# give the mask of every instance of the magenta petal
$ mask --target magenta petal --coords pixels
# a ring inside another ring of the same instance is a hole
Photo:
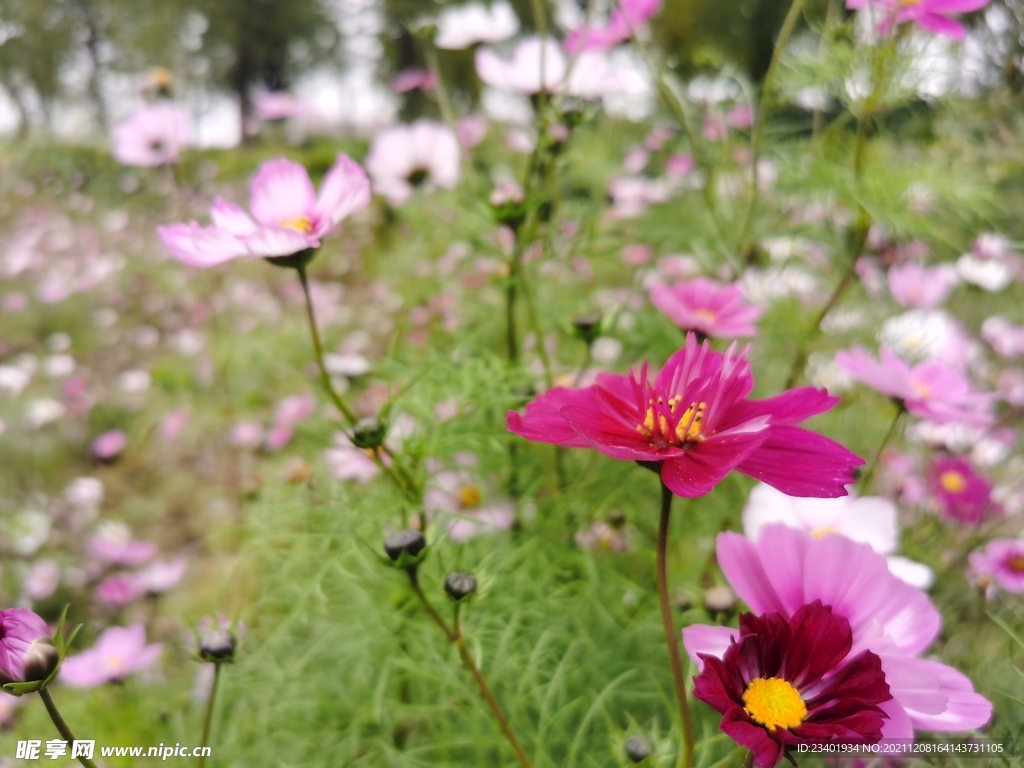
[[[948,701],[942,712],[935,714],[916,711],[901,701],[916,728],[937,731],[964,731],[982,727],[991,719],[992,704],[983,697],[975,692],[972,684],[968,678],[958,671],[942,663],[921,659],[904,659],[900,662],[909,666],[912,662],[921,671],[933,675],[938,685],[938,692]],[[886,658],[883,663],[889,664],[890,660]]]
[[[659,453],[649,445],[648,440],[637,431],[636,427],[611,416],[598,406],[592,403],[589,407],[569,406],[563,407],[560,412],[563,419],[567,422],[577,435],[586,441],[587,445],[613,458],[634,461],[654,461],[660,458]],[[680,452],[674,449],[669,455],[675,455]]]
[[[931,32],[958,40],[964,39],[965,34],[965,29],[961,24],[947,17],[933,13],[926,13],[921,14],[916,20],[921,27]]]
[[[707,494],[733,469],[760,447],[768,430],[768,425],[764,422],[753,421],[739,428],[716,434],[708,438],[681,456],[665,459],[660,476],[672,492],[686,498],[695,498]]]
[[[193,222],[188,224],[178,224],[157,227],[157,231],[164,244],[177,259],[188,265],[201,268],[207,268],[240,257],[249,255],[245,245],[227,230],[217,227],[203,227]]]
[[[963,13],[979,10],[989,4],[992,0],[928,0],[927,7],[929,12],[937,14]]]
[[[752,454],[737,467],[740,472],[768,484],[791,496],[833,498],[847,495],[846,485],[854,483],[853,471],[856,466],[864,465],[864,461],[839,444],[819,434],[791,426],[773,426],[768,437],[757,451]]]
[[[813,542],[810,536],[801,531],[782,524],[776,524],[763,527],[755,546],[759,560],[768,575],[771,586],[783,606],[787,615],[793,614],[809,602],[804,590],[804,570],[807,553]],[[826,601],[822,601],[826,605],[830,605]]]
[[[782,425],[794,426],[811,417],[828,411],[840,401],[840,397],[830,396],[826,390],[812,387],[801,387],[788,390],[777,396],[761,400],[750,400],[740,401],[733,405],[726,418],[731,423],[744,421],[761,416],[771,416],[773,425]]]
[[[787,612],[787,608],[779,596],[767,575],[753,543],[738,533],[726,532],[718,535],[716,549],[718,562],[735,592],[755,613],[776,612]]]
[[[277,257],[293,255],[309,248],[319,246],[318,241],[297,230],[282,227],[270,226],[261,226],[256,231],[242,239],[247,249],[252,255],[262,257]]]
[[[913,723],[895,696],[892,700],[881,703],[879,707],[888,718],[882,725],[882,743],[891,740],[914,739]]]
[[[726,650],[738,634],[738,630],[728,627],[705,625],[692,625],[682,629],[682,637],[684,646],[691,659],[699,671],[703,669],[704,664],[698,654],[702,654],[722,659]]]
[[[528,440],[572,447],[589,447],[590,443],[574,431],[560,414],[561,408],[572,405],[590,405],[593,401],[593,393],[590,388],[584,389],[575,389],[556,387],[545,392],[526,405],[525,414],[521,415],[515,411],[509,411],[507,415],[507,426],[508,430]]]
[[[314,187],[303,165],[282,158],[263,163],[250,183],[250,208],[256,220],[263,225],[280,225],[293,222],[297,222],[310,217],[317,203]]]
[[[369,204],[371,197],[370,184],[365,172],[361,166],[346,155],[339,153],[333,166],[328,170],[321,184],[319,195],[313,210],[313,234],[318,237],[322,236],[347,217]]]

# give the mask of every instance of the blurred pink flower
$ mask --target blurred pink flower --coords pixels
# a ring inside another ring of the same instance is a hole
[[[731,126],[740,130],[745,130],[751,128],[754,122],[754,113],[750,106],[746,104],[741,104],[732,108],[726,115],[726,120]]]
[[[695,331],[709,337],[720,338],[733,338],[755,336],[757,332],[755,325],[762,312],[761,308],[746,304],[742,289],[738,284],[720,285],[714,281],[704,278],[696,278],[687,282],[680,281],[671,286],[656,282],[649,290],[650,301],[678,327],[687,331]]]
[[[157,550],[156,545],[152,542],[133,539],[131,531],[125,524],[109,521],[101,524],[90,542],[92,554],[105,563],[123,565],[137,565],[152,559]]]
[[[109,461],[113,459],[123,451],[127,444],[127,436],[122,430],[111,430],[100,435],[93,440],[90,450],[94,457],[102,461]]]
[[[477,73],[484,83],[499,90],[531,95],[543,90],[552,92],[561,85],[568,71],[567,59],[560,45],[552,39],[533,36],[524,38],[518,42],[510,58],[504,58],[488,48],[478,49],[475,56]],[[542,62],[544,70],[542,75],[541,69]]]
[[[23,585],[24,593],[32,600],[44,600],[55,592],[60,583],[61,571],[60,565],[52,560],[41,560],[33,565],[26,576]]]
[[[280,401],[275,411],[275,423],[279,425],[293,425],[312,416],[317,406],[317,399],[309,392],[290,396]]]
[[[928,268],[916,263],[907,263],[891,267],[887,275],[889,288],[894,298],[903,306],[931,308],[944,302],[959,281],[954,270],[944,266],[939,266]]]
[[[263,121],[276,121],[309,115],[313,111],[310,105],[300,100],[292,94],[282,91],[274,91],[259,93],[255,99],[256,116]]]
[[[475,115],[471,115],[459,120],[456,125],[456,132],[459,143],[463,150],[467,150],[477,146],[481,143],[486,135],[488,128],[487,122],[481,117]]]
[[[653,251],[649,246],[641,244],[634,244],[624,247],[621,254],[622,261],[626,264],[632,266],[641,266],[650,262],[653,257]]]
[[[661,0],[622,0],[612,14],[606,26],[600,28],[583,26],[569,33],[565,43],[566,50],[572,53],[580,49],[589,50],[603,50],[614,46],[629,39],[633,30],[635,31],[655,14],[661,6]]]
[[[505,40],[516,34],[519,29],[519,21],[511,5],[503,0],[499,0],[488,5],[478,2],[472,2],[461,5],[446,5],[439,13],[437,19],[437,34],[433,43],[440,49],[458,50],[467,48],[479,43],[494,44]]]
[[[247,448],[249,449],[257,447],[263,442],[264,436],[264,428],[258,421],[244,421],[235,424],[231,427],[228,438],[231,445],[240,448]]]
[[[150,167],[176,162],[179,154],[190,142],[192,129],[189,117],[180,107],[169,102],[162,101],[144,107],[127,120],[116,126],[113,132],[111,151],[116,160],[124,165]]]
[[[339,432],[334,435],[334,447],[323,451],[323,458],[331,475],[337,479],[345,481],[349,480],[364,484],[370,481],[380,470],[367,451],[356,447],[344,433]]]
[[[161,421],[158,430],[160,438],[165,442],[174,442],[187,424],[189,417],[188,411],[183,409],[179,409],[168,412]]]
[[[420,185],[453,189],[458,182],[460,159],[459,143],[452,131],[443,124],[429,120],[419,120],[409,124],[398,124],[385,129],[375,136],[365,161],[366,168],[372,179],[374,191],[386,197],[393,206],[400,206],[406,202]]]
[[[696,160],[691,154],[685,153],[676,153],[669,158],[666,164],[666,173],[671,177],[677,177],[686,175],[692,172],[696,167]]]
[[[391,82],[391,89],[396,93],[404,93],[418,89],[424,91],[428,91],[436,88],[436,80],[433,75],[426,69],[412,67],[401,70],[395,74]]]
[[[96,597],[98,601],[107,605],[119,607],[129,604],[140,596],[142,592],[131,574],[115,574],[105,579],[97,586]]]
[[[991,580],[997,587],[1014,594],[1024,594],[1024,540],[996,539],[989,542],[983,550],[976,551],[969,556],[971,576],[976,581],[983,579]]]
[[[868,649],[879,656],[892,699],[879,705],[887,716],[881,732],[884,739],[913,739],[915,729],[931,731],[965,731],[983,726],[991,719],[992,705],[975,691],[970,681],[957,670],[933,660],[918,658],[932,643],[941,629],[941,618],[928,596],[890,573],[885,559],[868,546],[842,536],[827,536],[816,539],[806,532],[777,524],[764,527],[755,543],[732,531],[717,535],[717,559],[735,593],[756,613],[777,612],[788,618],[816,600],[830,607],[835,614],[848,620],[852,633],[852,655]],[[696,625],[683,629],[684,645],[699,669],[704,666],[702,653],[720,659],[732,643],[737,630],[729,627]]]
[[[929,477],[931,488],[944,516],[957,522],[968,525],[977,525],[996,509],[991,497],[992,485],[987,479],[975,471],[967,459],[938,456],[932,463]]]
[[[123,679],[130,674],[148,666],[156,660],[162,651],[162,644],[146,644],[145,630],[141,622],[126,628],[112,627],[104,631],[91,649],[66,659],[61,668],[59,676],[60,681],[72,687],[88,688]]]
[[[187,557],[182,556],[169,560],[159,560],[155,561],[145,568],[133,574],[132,578],[137,589],[142,593],[153,595],[161,594],[170,590],[180,582],[187,570],[189,561]]]
[[[927,31],[959,40],[965,36],[965,29],[960,23],[952,19],[950,15],[976,11],[988,5],[991,0],[847,0],[846,7],[855,10],[864,10],[872,15],[882,33],[886,34],[893,23],[900,24],[910,21],[915,22]]]
[[[994,395],[977,392],[961,374],[940,361],[927,361],[911,367],[893,352],[885,347],[880,348],[880,362],[875,360],[865,348],[856,346],[850,349],[837,352],[835,358],[836,364],[858,381],[901,402],[912,414],[941,423],[957,422],[984,426],[992,422],[991,408],[994,401]]]
[[[366,206],[370,199],[369,182],[362,168],[344,154],[340,154],[325,175],[318,195],[303,165],[281,158],[268,161],[260,166],[250,185],[250,215],[236,204],[217,197],[211,208],[212,227],[204,227],[195,222],[156,227],[161,239],[174,256],[188,265],[205,268],[237,258],[283,257],[321,246],[320,239],[332,231],[347,217]]]
[[[267,451],[275,452],[287,446],[294,438],[295,430],[292,424],[276,424],[268,430],[265,437],[264,446]]]
[[[1024,325],[1014,326],[1004,318],[997,316],[988,317],[983,323],[981,330],[981,337],[999,354],[1005,357],[1024,356]]]

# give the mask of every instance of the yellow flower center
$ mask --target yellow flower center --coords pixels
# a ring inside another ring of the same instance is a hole
[[[809,712],[799,693],[788,681],[778,678],[771,678],[755,678],[750,682],[742,696],[745,711],[756,722],[770,730],[781,727],[790,729],[800,725]]]
[[[950,493],[959,493],[963,491],[967,485],[966,480],[960,472],[950,470],[940,474],[939,478],[939,482],[942,488]]]
[[[280,226],[308,234],[312,231],[312,227],[310,219],[304,216],[296,218],[282,221]]]
[[[1016,573],[1020,573],[1024,574],[1024,555],[1018,555],[1020,554],[1009,557],[1004,564],[1008,569]]]
[[[124,659],[118,655],[108,655],[105,660],[110,671],[116,674],[120,674],[127,670],[127,665]]]
[[[482,497],[481,491],[474,485],[470,484],[466,484],[459,489],[458,496],[459,504],[462,509],[469,509],[477,507],[481,503]]]
[[[812,537],[816,539],[821,539],[828,535],[840,533],[835,526],[823,526],[816,529],[811,532]]]
[[[931,393],[929,388],[925,385],[917,382],[911,382],[911,386],[918,392],[920,396],[923,400],[927,400],[930,396]]]
[[[702,308],[695,311],[694,314],[707,323],[714,323],[717,319],[717,313],[707,308]]]
[[[669,441],[678,443],[699,442],[703,440],[702,427],[703,416],[706,406],[705,402],[693,402],[683,413],[672,431],[665,414],[657,412],[655,400],[651,399],[651,406],[647,410],[644,422],[636,427],[637,432],[648,438],[652,438],[657,433]],[[681,396],[675,396],[668,401],[669,412],[674,415],[681,401]],[[661,405],[664,401],[659,397],[656,403]]]
[[[902,0],[902,5],[905,7],[913,7],[919,5],[923,0]]]

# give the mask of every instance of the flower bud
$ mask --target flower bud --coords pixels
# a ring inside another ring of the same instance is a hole
[[[59,662],[59,654],[57,650],[48,639],[40,638],[31,643],[24,653],[23,660],[24,665],[23,678],[24,682],[32,682],[46,680],[56,668]]]
[[[407,529],[395,533],[387,537],[384,544],[385,552],[392,561],[398,561],[401,556],[405,555],[414,558],[426,547],[425,537],[421,531],[413,529]]]
[[[357,448],[375,450],[383,446],[387,432],[387,425],[375,416],[362,419],[356,423],[353,429],[352,442]]]
[[[444,585],[444,589],[451,598],[457,602],[475,593],[477,589],[477,582],[475,578],[471,573],[459,571],[452,571],[447,576]]]
[[[203,632],[199,640],[199,657],[205,661],[220,663],[233,660],[236,647],[236,639],[228,629],[216,628]]]
[[[580,315],[573,318],[572,322],[576,336],[590,346],[600,334],[601,330],[601,315],[592,314],[590,315]]]
[[[654,750],[654,745],[650,738],[644,735],[633,735],[628,738],[623,746],[627,757],[634,763],[640,763],[650,756]]]

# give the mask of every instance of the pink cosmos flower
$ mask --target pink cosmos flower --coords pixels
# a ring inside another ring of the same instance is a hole
[[[965,459],[940,456],[933,461],[930,471],[930,485],[944,515],[952,520],[969,525],[977,525],[995,508],[991,497],[992,485],[986,478],[975,472],[969,461]]]
[[[155,561],[145,568],[133,575],[134,584],[140,592],[151,595],[156,595],[164,593],[176,586],[184,576],[188,567],[188,558],[183,556],[168,561],[162,560]]]
[[[1024,325],[1014,326],[1004,318],[997,316],[988,317],[983,323],[981,330],[981,337],[999,354],[1005,357],[1024,356]]]
[[[39,665],[45,661],[45,654],[41,652],[44,646],[48,646],[52,635],[46,622],[32,611],[22,608],[0,610],[0,683],[16,682],[43,679],[52,669],[42,674],[43,670]]]
[[[112,522],[106,522],[99,526],[97,533],[90,542],[92,553],[102,561],[109,564],[124,565],[138,565],[151,559],[156,553],[156,545],[148,541],[134,540],[130,529],[122,523]]]
[[[60,681],[73,687],[90,688],[109,682],[121,680],[130,674],[151,665],[162,652],[162,644],[146,644],[144,624],[138,623],[127,627],[110,627],[101,634],[93,648],[65,660],[59,674]]]
[[[256,116],[263,121],[276,121],[308,115],[312,112],[312,107],[291,94],[283,91],[273,91],[258,94],[255,99]]]
[[[95,438],[91,445],[91,451],[93,456],[100,461],[108,461],[112,460],[123,451],[127,444],[127,436],[122,430],[112,430],[102,434]]]
[[[564,51],[553,39],[530,36],[519,41],[510,58],[504,58],[488,48],[478,49],[475,56],[477,73],[484,83],[499,90],[531,95],[543,90],[552,92],[561,85],[568,71],[568,64]]]
[[[666,173],[671,177],[678,177],[687,175],[696,169],[697,164],[695,158],[690,153],[678,153],[673,155],[667,160],[666,167]]]
[[[789,495],[831,497],[847,495],[845,485],[853,483],[852,470],[865,462],[831,439],[797,427],[802,421],[831,409],[840,399],[812,387],[799,387],[767,400],[748,400],[755,382],[744,349],[737,355],[734,343],[725,354],[712,350],[707,341],[699,345],[695,334],[689,333],[684,347],[671,356],[653,382],[649,380],[647,363],[627,376],[601,372],[594,386],[578,389],[552,388],[527,405],[525,415],[510,410],[507,419],[508,430],[527,439],[570,447],[594,448],[613,458],[657,466],[663,482],[677,495],[694,498],[708,493],[733,469],[772,485]]]
[[[868,546],[839,535],[817,538],[784,525],[765,526],[756,543],[732,532],[718,534],[717,558],[734,591],[756,614],[777,613],[793,622],[802,610],[818,602],[848,622],[852,634],[848,657],[868,651],[878,655],[892,699],[878,704],[886,717],[881,734],[884,739],[914,739],[914,729],[934,731],[965,731],[983,726],[991,717],[992,705],[975,691],[970,681],[955,669],[935,661],[917,658],[932,644],[939,631],[942,620],[925,593],[909,585],[890,573],[884,558]],[[738,631],[729,627],[694,625],[683,630],[683,642],[694,661],[703,668],[708,656],[724,660]]]
[[[436,86],[436,80],[432,73],[422,68],[410,67],[396,73],[391,82],[391,89],[396,93],[404,93],[418,89],[424,91],[433,90]]]
[[[1014,594],[1024,594],[1024,540],[997,539],[989,542],[984,549],[972,553],[969,558],[971,572],[975,580],[989,580],[1001,589]]]
[[[44,600],[55,592],[60,583],[61,573],[60,565],[52,560],[41,560],[34,564],[24,580],[23,587],[26,596],[33,600]]]
[[[144,107],[114,129],[112,137],[112,154],[119,163],[131,166],[152,167],[175,162],[179,154],[191,141],[191,122],[187,114],[178,106],[166,101],[162,101]]]
[[[497,500],[484,505],[481,489],[466,472],[450,470],[438,472],[433,478],[423,501],[424,508],[429,511],[450,513],[447,527],[449,538],[458,543],[480,535],[509,529],[515,523],[515,511],[512,502]]]
[[[465,49],[479,43],[498,43],[511,37],[519,31],[519,21],[511,5],[503,0],[485,5],[478,2],[472,2],[461,5],[446,5],[437,16],[437,34],[434,41],[436,46],[441,49],[458,50]]]
[[[418,120],[408,125],[398,124],[385,129],[376,135],[364,163],[373,181],[374,191],[386,197],[392,205],[399,206],[405,203],[419,186],[454,189],[459,179],[460,153],[458,139],[446,125],[430,120]]]
[[[602,50],[610,48],[629,39],[631,35],[631,29],[635,31],[653,16],[661,8],[661,0],[623,0],[612,14],[606,26],[602,28],[584,26],[572,31],[567,38],[565,44],[566,50],[573,53],[580,49],[589,50]]]
[[[217,197],[211,208],[212,227],[204,227],[195,222],[156,227],[165,245],[176,258],[191,266],[206,268],[237,258],[284,257],[320,246],[321,238],[333,230],[347,217],[366,206],[370,200],[369,182],[362,168],[344,154],[339,154],[334,164],[325,174],[318,196],[304,166],[283,158],[267,161],[260,166],[250,185],[250,215],[236,204]]]
[[[161,439],[165,442],[174,442],[187,425],[189,417],[188,411],[183,409],[177,409],[168,412],[161,421],[158,428],[158,433]]]
[[[893,297],[903,306],[931,308],[944,302],[958,281],[955,271],[941,266],[928,268],[916,263],[908,263],[894,266],[888,272],[888,285]]]
[[[990,394],[977,392],[961,374],[940,361],[926,361],[911,367],[892,351],[884,347],[880,348],[880,362],[875,361],[868,351],[859,345],[847,350],[837,352],[835,358],[836,364],[857,380],[881,393],[900,401],[912,414],[940,423],[955,422],[985,426],[992,422],[991,408],[995,398]]]
[[[99,584],[96,590],[96,600],[107,605],[120,607],[131,603],[141,595],[141,591],[133,577],[128,574],[116,574],[105,579]]]
[[[676,325],[683,330],[695,331],[709,337],[721,337],[732,338],[755,336],[757,331],[754,324],[762,313],[762,309],[745,303],[742,288],[737,284],[721,285],[707,278],[698,278],[688,281],[680,281],[671,286],[655,283],[649,290],[650,301]]]
[[[356,447],[344,433],[339,432],[334,435],[334,447],[323,451],[323,458],[331,475],[340,480],[346,481],[350,480],[362,484],[367,483],[379,473],[380,469],[367,450]]]
[[[964,37],[966,31],[960,23],[952,19],[950,15],[976,11],[988,5],[991,0],[847,0],[846,8],[858,10],[868,9],[876,20],[881,33],[885,34],[894,23],[899,24],[912,21],[931,32],[958,40]]]
[[[459,120],[456,125],[456,132],[460,147],[464,150],[468,150],[480,144],[485,137],[488,129],[487,122],[481,117],[474,115],[470,115]]]
[[[857,497],[853,495],[833,499],[799,498],[788,496],[765,484],[758,484],[751,492],[742,515],[744,536],[755,542],[765,525],[781,523],[806,532],[817,538],[829,535],[841,535],[869,545],[873,550],[886,557],[890,572],[915,587],[926,589],[933,583],[934,575],[928,567],[895,554],[899,545],[898,511],[895,504],[888,499],[880,497]]]

